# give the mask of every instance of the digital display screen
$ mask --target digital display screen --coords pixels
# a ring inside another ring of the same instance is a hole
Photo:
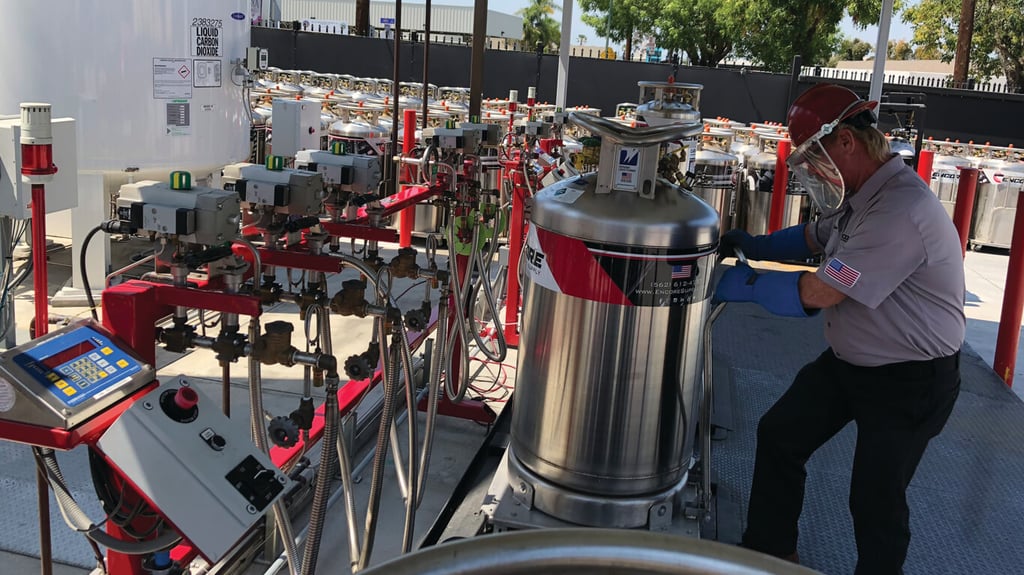
[[[97,348],[96,344],[89,340],[85,340],[71,347],[50,356],[38,363],[52,370],[72,360],[87,354]]]

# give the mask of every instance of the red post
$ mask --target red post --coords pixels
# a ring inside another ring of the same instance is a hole
[[[979,170],[975,168],[960,168],[960,175],[953,217],[953,222],[959,232],[962,249],[962,255],[965,255],[968,242],[974,206],[977,182],[979,175]]]
[[[417,123],[417,114],[416,110],[408,109],[404,111],[403,126],[403,154],[409,154],[415,146],[415,131]],[[407,247],[411,246],[415,215],[416,206],[411,206],[402,210],[400,220],[399,239],[400,247]]]
[[[45,222],[46,217],[45,206],[45,190],[43,184],[31,184],[32,242],[33,274],[35,314],[35,333],[37,338],[48,334],[48,279]]]
[[[1012,386],[1020,334],[1022,315],[1024,308],[1024,208],[1016,211],[1008,265],[1007,276],[999,325],[993,366],[996,372],[1008,386]],[[1024,201],[1024,190],[1018,193],[1018,203]],[[1024,206],[1023,202],[1017,205]]]
[[[919,153],[917,167],[917,174],[930,186],[931,176],[933,170],[934,152],[923,148]]]
[[[774,233],[782,228],[789,177],[787,162],[791,147],[791,140],[785,139],[778,141],[776,165],[774,175],[771,205],[768,229],[768,233]]]

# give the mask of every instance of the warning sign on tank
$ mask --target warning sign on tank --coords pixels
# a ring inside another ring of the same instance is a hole
[[[221,58],[223,22],[221,19],[201,18],[192,18],[192,56]]]

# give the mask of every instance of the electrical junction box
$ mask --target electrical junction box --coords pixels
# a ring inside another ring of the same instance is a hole
[[[473,129],[435,127],[423,130],[422,139],[426,144],[431,145],[440,150],[455,151],[462,153],[476,153],[480,147],[481,132]]]
[[[137,183],[122,185],[116,203],[118,219],[129,223],[138,230],[174,236],[180,241],[207,246],[217,245],[237,237],[241,215],[238,194],[219,189],[200,187],[176,190],[169,183],[146,180]]]
[[[501,129],[498,125],[494,124],[474,123],[465,122],[457,124],[459,128],[467,132],[472,131],[479,133],[478,139],[480,146],[493,148],[498,146],[501,138]]]
[[[334,187],[339,190],[361,195],[376,193],[381,179],[381,169],[379,157],[375,156],[348,154],[335,154],[325,151],[304,150],[297,153],[295,162],[296,168],[319,173],[325,186]]]
[[[324,184],[320,173],[305,170],[289,169],[271,170],[262,165],[247,163],[239,163],[227,166],[223,169],[221,181],[225,189],[235,191],[242,202],[242,207],[247,209],[254,206],[272,207],[276,213],[302,216],[319,214],[324,195]]]
[[[20,219],[30,219],[31,185],[22,181],[21,170],[22,166],[20,141],[21,135],[20,116],[0,116],[0,215]],[[76,121],[70,118],[52,119],[53,149],[53,161],[58,170],[45,185],[46,195],[46,213],[52,213],[78,207],[77,177],[78,179]]]
[[[248,71],[252,73],[267,70],[269,59],[268,50],[264,48],[254,47],[248,47],[247,52],[246,63]]]
[[[208,561],[215,562],[223,558],[289,488],[290,480],[252,443],[246,417],[230,420],[222,413],[220,405],[192,386],[186,376],[178,376],[147,394],[121,415],[99,440],[98,448],[111,462]]]
[[[0,422],[13,422],[66,431],[74,428],[111,407],[154,380],[154,368],[115,340],[107,330],[91,320],[85,320],[65,327],[0,354]],[[19,438],[5,436],[0,425],[0,438],[15,441]],[[43,446],[58,448],[57,444]]]
[[[273,100],[272,109],[272,153],[277,156],[292,157],[300,150],[309,149],[320,150],[321,112],[321,103],[311,100],[290,100],[278,98]]]

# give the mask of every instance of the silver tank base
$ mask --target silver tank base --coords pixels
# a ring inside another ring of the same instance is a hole
[[[666,490],[642,496],[622,497],[604,497],[573,491],[547,481],[527,469],[518,459],[510,446],[506,453],[507,475],[512,497],[523,511],[539,511],[554,519],[582,526],[612,528],[647,528],[654,531],[667,531],[675,517],[681,517],[686,500],[688,478],[687,474],[675,485]]]

